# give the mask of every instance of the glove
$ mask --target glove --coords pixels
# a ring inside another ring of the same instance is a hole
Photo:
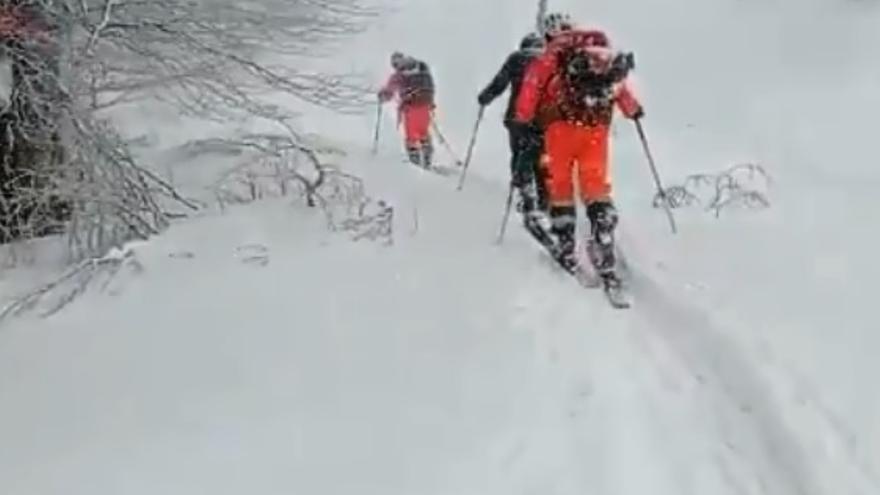
[[[612,83],[616,83],[621,81],[626,78],[631,70],[634,69],[634,55],[631,53],[618,53],[611,62],[611,66],[608,72],[608,75]]]
[[[482,92],[478,95],[478,96],[477,100],[479,105],[482,106],[486,106],[491,103],[491,99],[486,93]]]
[[[639,120],[644,117],[644,111],[643,107],[639,106],[636,110],[629,118],[633,120]]]

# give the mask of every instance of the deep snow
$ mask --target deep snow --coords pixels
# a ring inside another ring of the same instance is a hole
[[[353,243],[326,229],[321,216],[289,201],[269,201],[189,221],[134,249],[144,271],[118,281],[118,295],[89,295],[56,317],[40,321],[25,318],[0,329],[0,494],[106,493],[332,493],[880,494],[880,396],[873,385],[878,338],[870,281],[880,274],[872,215],[879,209],[869,118],[879,106],[880,68],[870,53],[878,14],[873,6],[855,2],[682,2],[550,2],[582,19],[598,19],[638,55],[638,77],[648,110],[647,128],[667,184],[691,172],[716,172],[739,160],[759,160],[774,178],[770,210],[727,212],[718,219],[692,209],[677,212],[682,233],[670,236],[662,214],[650,207],[652,184],[633,133],[625,122],[617,125],[615,178],[623,217],[622,244],[636,270],[634,309],[612,312],[596,293],[585,292],[560,275],[512,222],[504,246],[492,245],[503,211],[507,159],[498,103],[488,112],[465,191],[455,192],[454,182],[404,167],[391,118],[384,120],[383,152],[376,160],[366,154],[373,114],[349,119],[311,110],[310,127],[347,146],[347,167],[363,175],[371,192],[396,206],[395,244]],[[440,125],[461,154],[476,113],[474,96],[533,20],[535,2],[411,2],[331,62],[384,78],[387,52],[402,48],[433,63],[440,86]],[[4,272],[1,289],[6,296],[34,272]],[[174,167],[178,181],[196,189],[203,172]],[[266,247],[267,265],[242,262],[255,246]],[[164,147],[180,135],[157,126],[153,133]]]

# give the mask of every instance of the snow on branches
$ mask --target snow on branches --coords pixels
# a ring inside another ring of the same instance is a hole
[[[132,244],[118,249],[113,249],[103,256],[87,258],[71,266],[59,277],[32,290],[17,298],[0,311],[0,323],[9,318],[42,308],[38,315],[48,317],[62,310],[74,300],[88,291],[96,282],[100,281],[99,290],[106,292],[124,269],[138,274],[143,268],[137,259]]]
[[[681,184],[668,187],[662,193],[658,192],[655,196],[653,202],[654,207],[662,207],[665,201],[672,209],[696,205],[704,206],[706,210],[714,213],[719,218],[723,209],[734,207],[744,207],[752,209],[767,208],[771,205],[767,193],[772,181],[762,165],[750,163],[740,163],[714,174],[706,173],[690,174]]]
[[[359,31],[376,12],[361,4],[360,0],[273,0],[247,1],[215,0],[211,1],[155,0],[148,2],[133,0],[102,0],[87,8],[73,9],[82,31],[81,50],[83,54],[80,67],[88,74],[83,91],[94,98],[94,104],[99,107],[141,97],[145,92],[171,102],[188,112],[202,116],[222,117],[243,111],[261,114],[267,107],[257,98],[271,92],[284,92],[302,101],[331,107],[339,111],[358,111],[372,101],[366,84],[348,74],[323,74],[302,69],[302,59],[320,57],[323,49],[335,40]]]
[[[306,69],[305,59],[320,59],[334,42],[361,30],[379,12],[356,0],[0,0],[0,66],[7,68],[11,86],[0,101],[0,244],[59,234],[67,235],[71,262],[78,263],[79,274],[110,262],[97,262],[111,250],[162,231],[172,220],[199,208],[200,204],[183,197],[152,169],[161,164],[140,163],[109,112],[124,104],[158,101],[175,106],[183,115],[222,122],[256,117],[288,122],[295,114],[268,101],[281,95],[294,104],[315,104],[341,112],[359,112],[375,103],[370,85],[351,74],[330,74]],[[310,204],[319,203],[332,185],[344,182],[343,174],[319,163],[317,151],[291,135],[279,139],[266,135],[245,137],[239,145],[262,149],[267,167],[274,159],[284,187],[300,188]],[[312,171],[304,174],[276,164],[299,160],[312,164]]]
[[[344,172],[339,166],[328,161],[328,157],[341,156],[343,151],[305,139],[283,120],[275,120],[285,133],[256,133],[234,138],[193,141],[185,145],[191,153],[210,152],[239,155],[239,163],[224,174],[211,188],[221,210],[231,204],[242,204],[266,198],[287,196],[298,193],[309,207],[319,206],[325,215],[329,229],[351,232],[354,240],[366,239],[378,240],[387,245],[393,244],[393,208],[383,201],[369,196],[360,178]]]
[[[170,186],[133,159],[127,144],[104,111],[125,103],[156,99],[173,104],[185,114],[213,120],[245,116],[280,118],[284,112],[261,99],[282,93],[342,112],[358,111],[373,102],[370,89],[351,75],[331,75],[305,71],[299,62],[305,57],[318,57],[329,44],[360,29],[377,13],[356,0],[269,0],[253,1],[121,0],[0,0],[0,38],[3,59],[12,72],[12,89],[0,117],[0,243],[65,231],[70,234],[78,257],[99,254],[132,238],[144,238],[165,228],[169,218],[167,208],[192,209],[196,206],[177,195]]]

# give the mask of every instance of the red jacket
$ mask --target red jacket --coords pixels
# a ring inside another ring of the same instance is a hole
[[[571,49],[580,49],[588,53],[596,62],[609,64],[613,54],[608,37],[604,32],[596,30],[575,30],[562,33],[553,39],[547,46],[544,53],[533,61],[527,69],[522,88],[516,103],[515,121],[526,123],[534,121],[543,128],[555,121],[564,120],[592,126],[610,126],[615,104],[625,116],[632,118],[640,112],[641,105],[626,79],[609,87],[610,93],[587,104],[582,97],[573,102],[571,88],[567,87],[560,68],[560,58],[563,53]]]

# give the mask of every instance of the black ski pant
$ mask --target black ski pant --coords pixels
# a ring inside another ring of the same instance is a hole
[[[540,166],[540,159],[543,149],[543,132],[531,128],[525,129],[515,126],[507,125],[511,154],[511,173],[514,186],[520,188],[534,181],[537,193],[538,209],[546,209],[547,201],[546,186],[543,171]]]

